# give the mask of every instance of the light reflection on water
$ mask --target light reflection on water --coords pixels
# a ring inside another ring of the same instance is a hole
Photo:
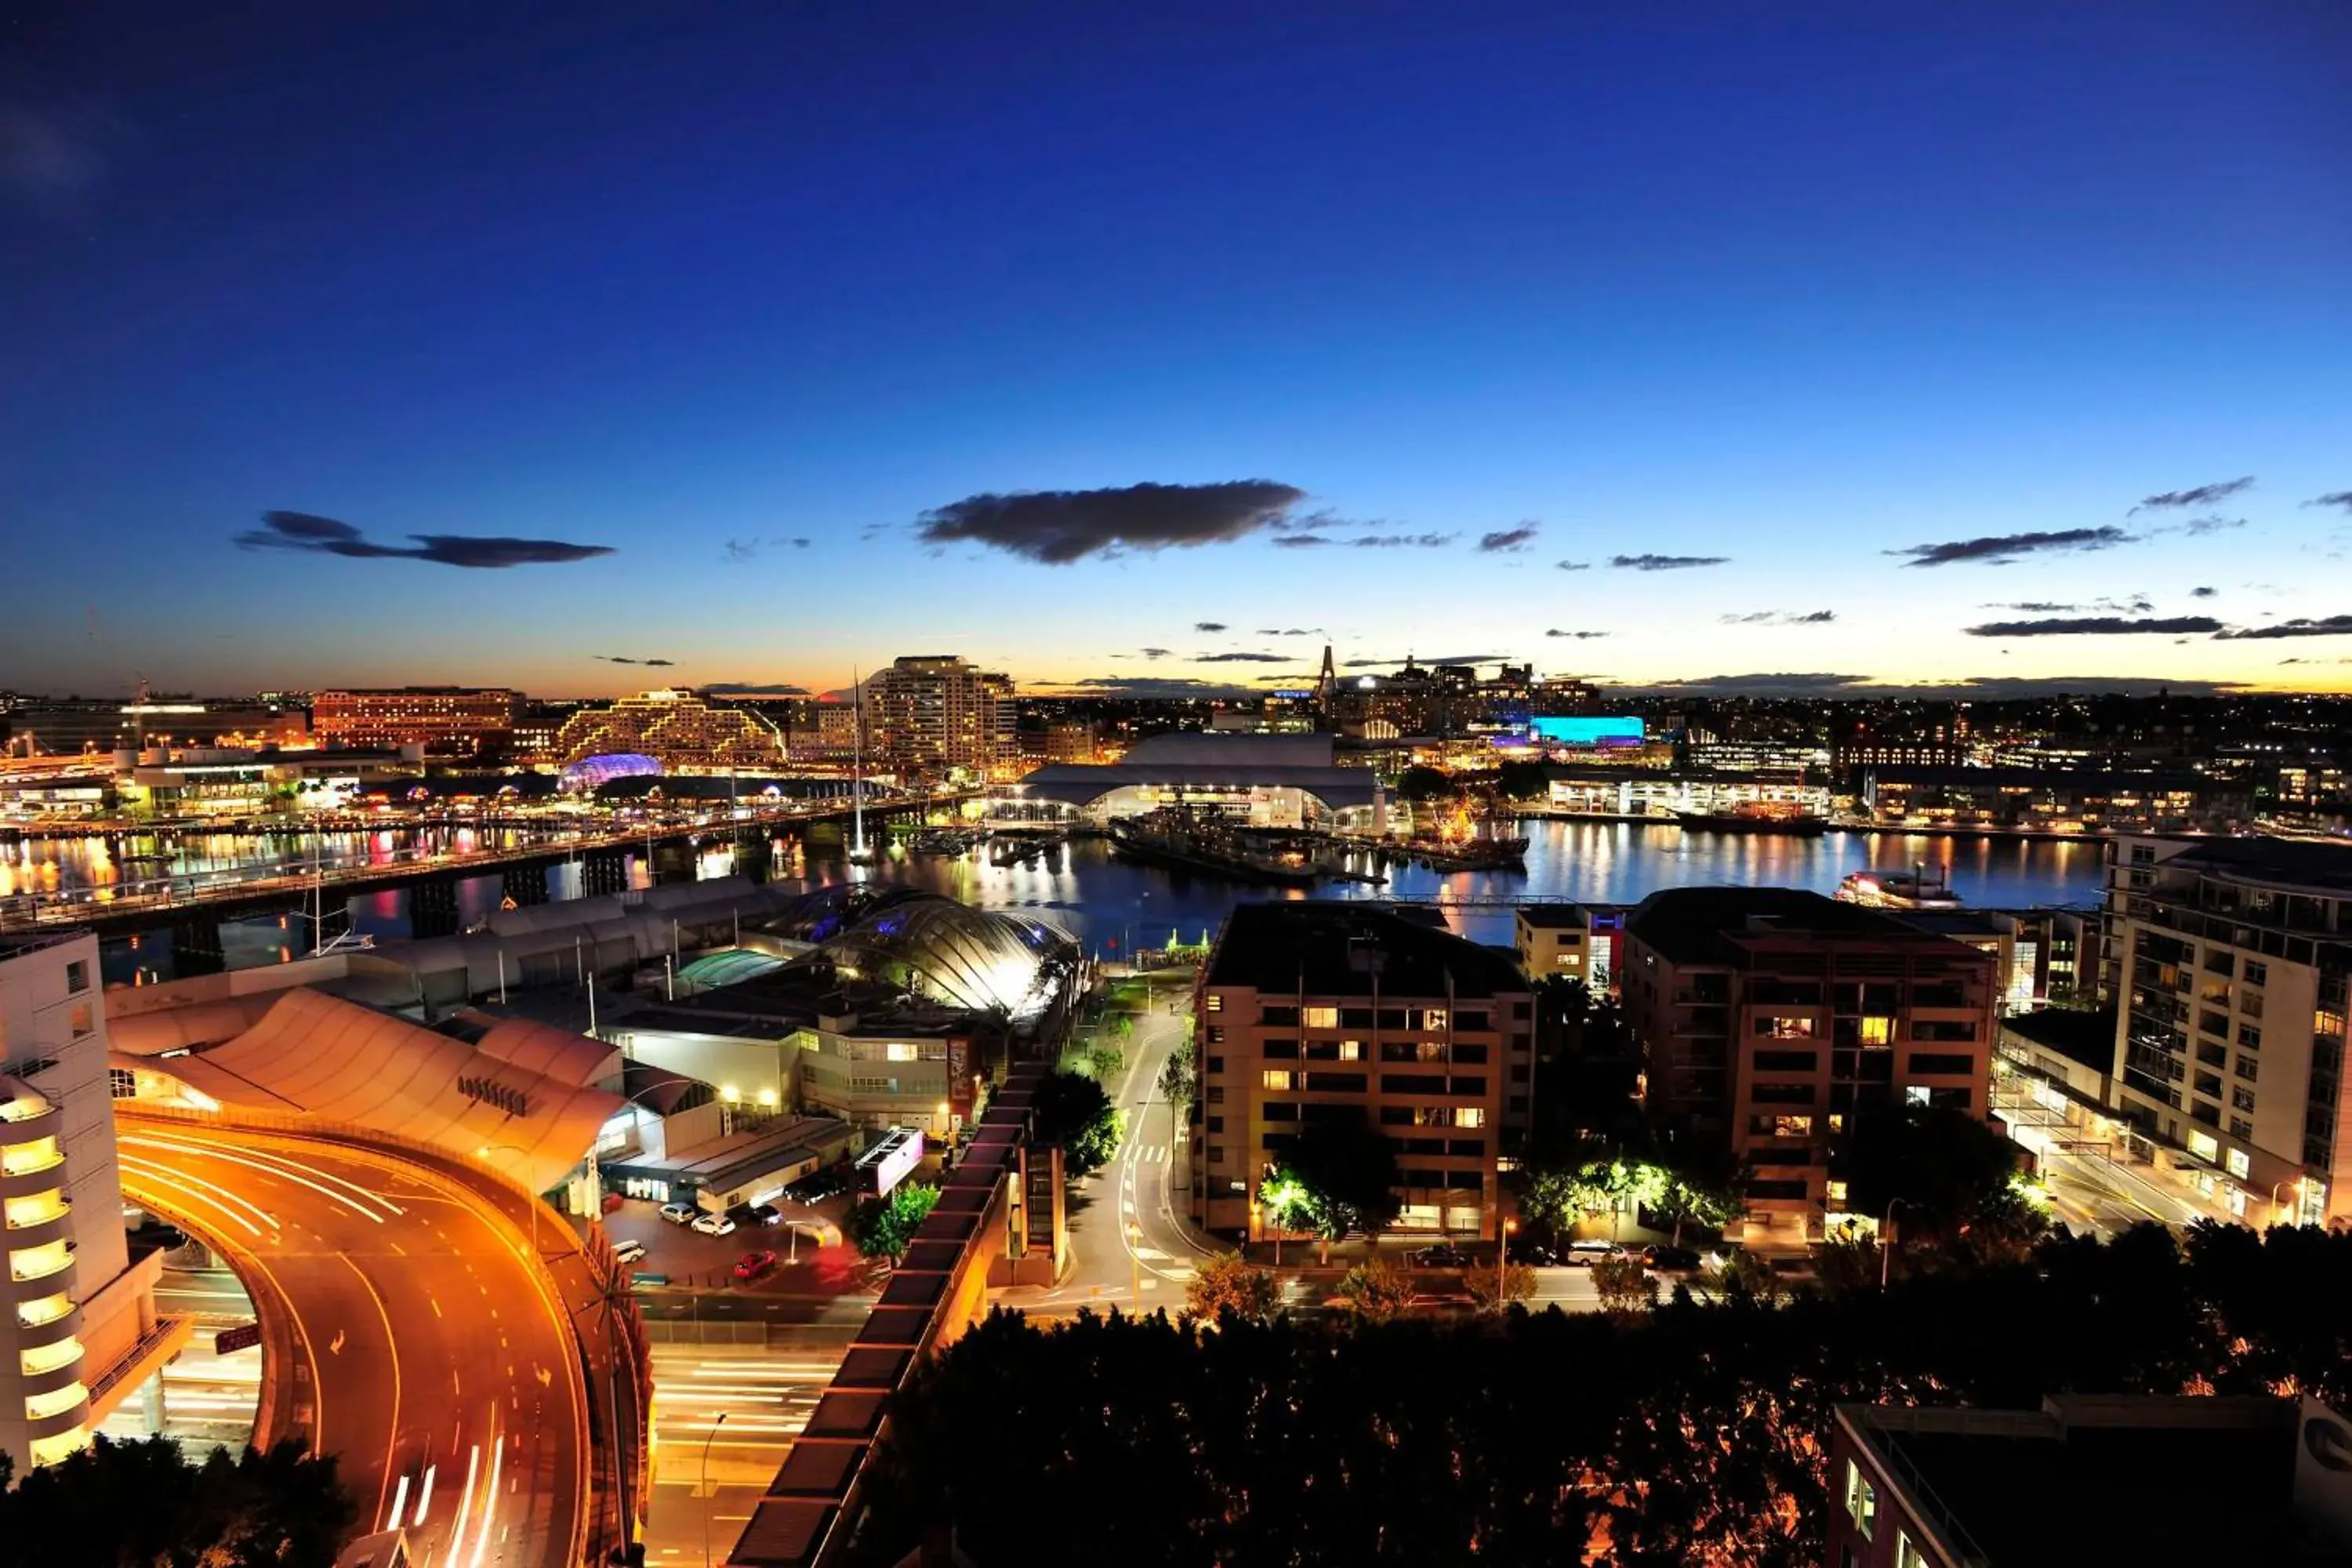
[[[1549,897],[1628,904],[1661,888],[1701,884],[1781,885],[1831,892],[1846,873],[1865,868],[1937,869],[1972,908],[2095,902],[2103,857],[2099,842],[1964,839],[1837,834],[1813,837],[1688,833],[1671,826],[1529,821],[1526,875],[1393,868],[1389,884],[1327,883],[1316,898],[1496,899],[1498,907],[1454,910],[1454,927],[1475,941],[1510,942],[1510,900]],[[1094,951],[1202,939],[1236,901],[1310,896],[1295,890],[1251,888],[1121,860],[1099,839],[1066,845],[1026,865],[993,865],[985,846],[962,857],[912,856],[895,850],[873,868],[849,866],[837,835],[824,828],[775,840],[772,880],[780,886],[818,888],[854,879],[908,885],[946,894],[979,907],[1030,911],[1068,930]],[[314,847],[327,866],[394,863],[415,850],[494,847],[516,841],[514,834],[459,828],[257,838],[214,835],[183,841],[34,840],[0,847],[0,894],[60,887],[117,888],[167,866],[175,873],[245,868],[287,872],[308,868]],[[293,917],[239,922],[222,930],[229,966],[283,962],[310,945],[307,923]],[[109,981],[151,983],[171,973],[169,933],[150,934],[134,952],[127,940],[109,943]],[[407,894],[395,889],[348,900],[352,928],[383,941],[410,935]],[[494,872],[457,882],[457,922],[470,927],[495,911],[505,889]],[[695,868],[706,879],[730,872],[734,849],[721,839],[698,849]],[[551,899],[579,896],[580,867],[564,861],[548,868]],[[641,854],[626,856],[628,885],[645,887],[648,869]]]

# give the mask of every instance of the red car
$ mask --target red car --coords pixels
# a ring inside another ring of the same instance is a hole
[[[758,1279],[774,1268],[778,1260],[776,1253],[772,1250],[761,1250],[747,1253],[733,1266],[733,1274],[739,1281],[748,1282]]]

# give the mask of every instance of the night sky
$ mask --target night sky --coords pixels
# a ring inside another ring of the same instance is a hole
[[[2065,676],[2352,689],[2352,10],[2338,0],[1457,5],[646,4],[509,6],[188,4],[18,5],[0,25],[0,689],[203,690],[473,679],[580,695],[675,683],[834,686],[899,653],[961,651],[1029,683],[1165,690],[1295,682],[1331,640],[1344,663],[1500,656],[1612,680],[1787,691],[1965,680],[1990,693]]]

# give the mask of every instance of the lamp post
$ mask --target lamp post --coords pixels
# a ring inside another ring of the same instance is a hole
[[[1517,1226],[1517,1219],[1506,1217],[1502,1222],[1498,1230],[1497,1297],[1498,1307],[1505,1302],[1507,1294],[1507,1277],[1508,1237]]]
[[[719,1429],[725,1422],[728,1413],[722,1411],[718,1415],[707,1437],[701,1458],[698,1490],[706,1501],[702,1521],[703,1550],[706,1568],[710,1567],[709,1520],[711,1489],[708,1479],[708,1467],[710,1451]]]
[[[1881,1289],[1885,1291],[1889,1282],[1893,1246],[1892,1226],[1895,1211],[1905,1206],[1917,1207],[1917,1204],[1898,1197],[1890,1201],[1882,1222],[1880,1237],[1882,1258]]]
[[[2305,1178],[2298,1176],[2291,1178],[2283,1178],[2272,1184],[2270,1197],[2273,1213],[2273,1225],[2278,1225],[2277,1213],[2282,1205],[2279,1197],[2280,1189],[2291,1185],[2295,1188],[2298,1199],[2297,1213],[2299,1217]]]

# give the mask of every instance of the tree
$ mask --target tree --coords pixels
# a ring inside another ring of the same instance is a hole
[[[1112,1159],[1125,1135],[1125,1114],[1112,1104],[1107,1092],[1092,1077],[1059,1070],[1045,1079],[1035,1099],[1034,1115],[1035,1134],[1040,1143],[1058,1143],[1063,1149],[1066,1178],[1076,1179],[1097,1170]]]
[[[110,1568],[119,1563],[163,1568],[331,1568],[342,1537],[358,1519],[358,1508],[338,1482],[335,1458],[308,1457],[299,1443],[283,1443],[268,1452],[215,1450],[200,1467],[187,1464],[176,1441],[163,1436],[119,1442],[100,1435],[89,1448],[28,1473],[16,1489],[0,1494],[0,1568]]]
[[[1337,1293],[1359,1321],[1366,1322],[1386,1322],[1403,1313],[1412,1305],[1413,1292],[1409,1273],[1380,1258],[1370,1258],[1352,1267],[1339,1281]]]
[[[1655,1304],[1656,1283],[1640,1257],[1601,1258],[1591,1266],[1591,1275],[1604,1310],[1623,1316],[1645,1310]]]
[[[1196,1094],[1196,1081],[1192,1051],[1180,1047],[1170,1051],[1156,1080],[1157,1092],[1175,1108],[1180,1120]]]
[[[1394,1219],[1400,1205],[1393,1189],[1399,1179],[1395,1144],[1362,1121],[1354,1120],[1312,1122],[1295,1139],[1260,1194],[1269,1216],[1279,1212],[1278,1228],[1313,1232],[1328,1244],[1357,1231],[1374,1237]]]
[[[1465,1285],[1478,1310],[1486,1312],[1499,1312],[1513,1303],[1531,1300],[1536,1292],[1537,1278],[1533,1268],[1523,1264],[1507,1264],[1502,1271],[1502,1277],[1498,1281],[1496,1272],[1481,1267],[1465,1269],[1464,1275]]]
[[[1228,1315],[1246,1321],[1264,1322],[1272,1319],[1280,1309],[1280,1288],[1272,1271],[1248,1264],[1238,1253],[1226,1252],[1204,1259],[1186,1283],[1187,1310],[1201,1318],[1215,1322]]]
[[[1505,797],[1519,800],[1542,798],[1549,794],[1549,773],[1542,763],[1534,762],[1509,761],[1503,763],[1498,772],[1498,789]]]
[[[1398,780],[1396,790],[1401,798],[1410,802],[1425,802],[1444,796],[1452,791],[1453,784],[1449,776],[1436,769],[1424,766],[1410,766],[1403,770]]]
[[[903,1257],[918,1227],[936,1205],[940,1191],[935,1186],[903,1182],[884,1196],[861,1199],[848,1215],[848,1231],[854,1245],[866,1258],[884,1258],[895,1262]]]
[[[1957,1237],[1983,1210],[1990,1220],[2014,1220],[2007,1199],[2017,1166],[2017,1148],[1982,1121],[1951,1108],[1906,1105],[1877,1107],[1859,1112],[1832,1158],[1832,1174],[1845,1182],[1854,1213],[1879,1216],[1900,1202],[1899,1229],[1941,1240]]]

